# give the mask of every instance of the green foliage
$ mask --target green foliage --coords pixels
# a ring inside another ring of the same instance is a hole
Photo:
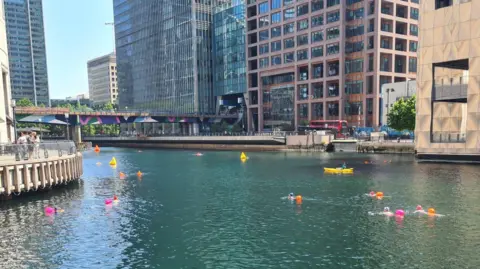
[[[26,98],[23,98],[21,99],[16,102],[16,106],[21,107],[31,107],[35,105],[30,101],[30,100]]]
[[[241,125],[240,124],[236,124],[232,126],[232,130],[230,130],[234,133],[239,133],[243,132],[243,129]]]
[[[415,129],[416,103],[416,97],[412,96],[411,98],[406,99],[402,98],[395,102],[393,106],[387,115],[388,126],[398,131],[407,130],[411,131]]]
[[[224,121],[220,123],[215,123],[211,125],[211,129],[210,127],[211,132],[218,133],[223,132],[228,130],[228,124]]]

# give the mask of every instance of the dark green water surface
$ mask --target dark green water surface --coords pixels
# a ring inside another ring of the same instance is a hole
[[[203,157],[195,157],[192,152],[103,148],[99,155],[89,152],[84,154],[84,174],[80,182],[61,188],[0,203],[0,268],[292,268],[392,268],[451,269],[480,268],[480,167],[469,165],[436,164],[417,164],[411,156],[338,154],[249,153],[250,159],[245,163],[240,162],[238,152],[205,152]],[[372,216],[367,212],[381,212],[385,206],[413,211],[417,204],[434,208],[445,217],[433,218],[408,214],[403,219]],[[323,175],[323,167],[335,167],[345,161],[357,171],[353,176]],[[42,209],[49,203],[65,209],[64,213],[46,217]],[[304,196],[303,205],[293,204],[285,198],[290,191]],[[382,200],[374,200],[364,194],[372,190],[383,191],[387,197]],[[105,206],[104,199],[112,197],[115,192],[121,201],[114,206]],[[114,170],[107,164],[114,155],[119,165]],[[140,181],[135,174],[139,169],[145,174]],[[120,170],[127,174],[127,179],[119,179]],[[375,163],[363,164],[367,160]]]

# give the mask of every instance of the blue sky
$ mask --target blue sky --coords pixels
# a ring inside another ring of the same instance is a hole
[[[50,95],[51,98],[63,98],[82,93],[88,93],[88,86],[87,69],[86,64],[88,60],[113,52],[113,35],[111,26],[106,26],[104,22],[113,22],[113,9],[112,0],[43,0],[47,58]]]

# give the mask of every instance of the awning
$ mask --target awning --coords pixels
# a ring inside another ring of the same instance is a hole
[[[54,115],[43,115],[45,116],[39,115],[31,115],[29,116],[28,116],[18,120],[18,122],[38,123],[49,124],[63,125],[67,125],[67,123],[63,121],[56,119]]]
[[[152,119],[154,118],[148,117],[138,117],[133,121],[136,123],[156,123],[159,121]]]

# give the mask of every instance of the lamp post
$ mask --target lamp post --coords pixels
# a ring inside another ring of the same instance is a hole
[[[66,123],[67,121],[66,130],[66,136],[68,142],[69,139],[69,113],[65,113]]]
[[[14,133],[14,137],[15,141],[14,141],[16,144],[17,138],[16,120],[15,112],[16,106],[16,100],[14,99],[11,100],[11,105],[13,112],[13,123]]]

